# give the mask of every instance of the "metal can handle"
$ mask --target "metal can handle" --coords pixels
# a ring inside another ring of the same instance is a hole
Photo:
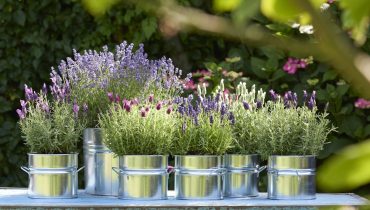
[[[176,171],[176,169],[172,166],[168,165],[167,168],[167,173],[170,174]]]
[[[256,171],[258,174],[265,170],[267,167],[266,165],[264,166],[259,167],[257,164],[257,171]]]
[[[120,174],[122,170],[121,169],[116,167],[112,167],[112,170],[118,174]]]
[[[30,174],[30,169],[29,168],[25,166],[22,166],[20,167],[21,169],[22,170],[28,174]]]
[[[86,167],[84,166],[83,166],[77,170],[76,173],[77,173]]]

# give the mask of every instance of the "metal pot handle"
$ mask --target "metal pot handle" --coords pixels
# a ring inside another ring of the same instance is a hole
[[[122,170],[121,169],[116,167],[112,167],[112,170],[118,174],[120,174]]]
[[[77,170],[76,173],[77,173],[86,167],[84,166],[83,166]]]
[[[22,170],[28,174],[30,174],[30,169],[29,168],[25,166],[22,166],[20,167],[21,169]]]
[[[172,166],[168,165],[167,168],[167,173],[170,174],[176,171],[176,169]]]
[[[267,168],[266,164],[265,166],[260,166],[262,167],[257,166],[257,172],[258,174],[265,170]]]

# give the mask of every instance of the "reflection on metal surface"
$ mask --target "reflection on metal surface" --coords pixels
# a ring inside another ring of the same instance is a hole
[[[78,183],[78,178],[77,174],[79,170],[77,170],[78,164],[78,154],[28,154],[29,162],[29,167],[20,167],[29,174],[29,179],[28,196],[31,198],[73,198],[77,197]]]
[[[83,138],[84,140],[84,162],[86,167],[85,170],[85,189],[86,193],[90,194],[101,195],[118,195],[118,175],[112,171],[112,167],[118,167],[118,159],[103,143],[101,133],[101,129],[97,128],[88,128],[84,130]]]
[[[268,162],[268,198],[273,199],[315,199],[316,195],[315,182],[315,156],[270,156]]]
[[[178,199],[223,199],[223,181],[225,170],[222,166],[221,156],[190,156],[175,156],[175,197]]]
[[[224,158],[224,163],[226,170],[225,178],[224,195],[226,197],[239,197],[254,196],[258,196],[258,177],[260,172],[266,168],[258,166],[260,160],[259,155],[237,155],[227,154]]]
[[[113,168],[119,175],[119,183],[118,198],[123,199],[150,200],[167,199],[168,181],[168,156],[162,155],[127,155],[119,157],[119,168],[113,167]]]

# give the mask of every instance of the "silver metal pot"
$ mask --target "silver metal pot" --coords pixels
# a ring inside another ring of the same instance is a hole
[[[84,162],[86,167],[84,172],[85,176],[85,192],[89,194],[100,195],[109,195],[118,196],[118,175],[112,171],[112,167],[118,167],[118,157],[115,157],[114,153],[111,151],[104,145],[101,134],[101,129],[97,128],[86,128],[83,133]]]
[[[266,166],[259,167],[260,158],[258,154],[246,155],[228,154],[224,156],[224,165],[226,169],[225,179],[224,194],[225,197],[239,197],[254,196],[258,196],[258,181],[259,173],[264,170]]]
[[[21,169],[29,174],[29,178],[28,197],[33,198],[76,198],[78,189],[78,177],[77,173],[83,168],[77,170],[78,164],[78,154],[76,153],[74,154],[28,154],[28,167],[22,166]]]
[[[168,156],[164,155],[126,155],[119,157],[119,168],[113,167],[113,170],[119,174],[119,183],[118,198],[123,199],[150,200],[167,199],[168,181]]]
[[[223,178],[226,170],[222,166],[222,161],[221,156],[198,156],[186,155],[184,156],[175,156],[175,195],[177,199],[223,199]]]
[[[315,176],[316,172],[315,168],[315,156],[270,156],[268,160],[268,199],[316,199]]]

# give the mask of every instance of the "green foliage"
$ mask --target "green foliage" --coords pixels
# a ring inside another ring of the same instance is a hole
[[[368,140],[358,144],[354,145],[346,148],[342,150],[336,155],[328,159],[322,166],[318,172],[317,180],[322,189],[329,191],[341,192],[342,191],[350,191],[356,188],[366,184],[370,182],[370,170],[369,166],[370,158],[370,141]]]
[[[19,122],[21,131],[25,140],[25,144],[28,146],[31,153],[46,154],[64,154],[76,152],[78,151],[77,145],[80,139],[84,126],[78,122],[73,113],[72,105],[62,102],[52,102],[50,109],[50,113],[43,110],[32,102],[29,106],[27,116]]]
[[[102,129],[102,133],[104,141],[108,148],[119,156],[126,155],[164,155],[169,154],[175,132],[178,126],[175,117],[167,113],[167,107],[163,107],[159,110],[156,110],[154,105],[139,106],[139,105],[132,106],[131,111],[127,111],[118,104],[112,104],[109,111],[101,116],[99,120],[99,123]],[[148,107],[149,111],[144,110]]]
[[[369,23],[370,15],[370,5],[368,1],[366,0],[340,0],[339,3],[340,7],[344,9],[343,13],[342,14],[342,19],[344,28],[352,30],[351,31],[351,35],[352,37],[357,43],[362,45],[366,40],[366,36]]]
[[[174,155],[220,155],[225,154],[226,150],[230,148],[233,140],[233,131],[229,121],[225,119],[221,120],[221,114],[213,114],[213,123],[210,122],[210,115],[206,113],[201,113],[198,117],[198,121],[199,125],[195,125],[193,117],[180,117],[180,125],[175,135],[174,145],[171,153]]]

